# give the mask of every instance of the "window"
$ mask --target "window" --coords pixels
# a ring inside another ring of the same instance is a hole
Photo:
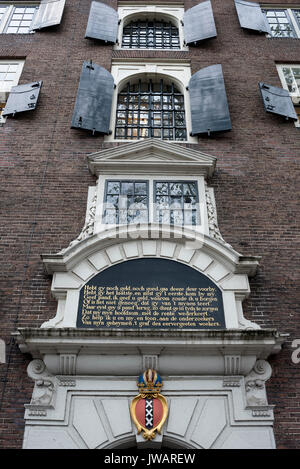
[[[121,2],[118,7],[117,16],[119,24],[117,35],[117,42],[114,47],[116,49],[155,49],[188,50],[188,46],[185,44],[184,29],[184,18],[185,12],[183,4],[167,2],[144,3],[136,2]]]
[[[166,182],[155,182],[155,187],[154,191],[156,215],[156,222],[165,224],[178,225],[196,225],[198,222],[197,206],[198,202],[197,183],[185,181],[181,182],[168,181]]]
[[[199,203],[197,186],[197,182],[193,181],[154,181],[153,184],[153,208],[148,206],[150,201],[148,186],[150,181],[136,180],[107,180],[105,187],[103,222],[105,224],[131,224],[148,223],[152,217],[151,213],[153,213],[153,220],[155,223],[172,225],[195,225],[199,224]]]
[[[295,96],[300,98],[300,65],[292,65],[286,64],[288,65],[281,65],[280,68],[281,74],[281,78],[283,78],[283,83],[285,87],[289,92],[291,96]]]
[[[300,38],[300,9],[289,9],[291,8],[284,9],[264,9],[262,10],[265,15],[270,27],[271,31],[271,37],[292,38]]]
[[[185,141],[187,137],[185,118],[184,96],[178,90],[173,83],[168,84],[161,79],[160,81],[139,81],[135,83],[128,82],[118,95],[115,135],[115,139],[128,139],[157,138],[169,140]]]
[[[5,122],[5,118],[1,117],[1,114],[4,108],[10,91],[12,87],[17,85],[23,68],[24,62],[23,60],[0,60],[0,124]]]
[[[129,224],[148,223],[148,181],[107,181],[106,183],[104,211],[104,215],[103,219],[105,224]]]
[[[17,34],[26,34],[31,33],[30,28],[34,17],[38,9],[38,5],[22,5],[0,5],[0,32],[10,34],[10,33]]]
[[[122,43],[122,48],[144,48],[167,49],[180,49],[179,29],[170,22],[153,20],[151,21],[145,20],[143,21],[133,21],[126,25],[123,30]]]
[[[300,123],[299,119],[300,115],[300,64],[281,64],[277,66],[278,73],[283,87],[288,91],[294,104],[295,110],[298,116],[298,121],[294,123],[298,127],[300,127]]]

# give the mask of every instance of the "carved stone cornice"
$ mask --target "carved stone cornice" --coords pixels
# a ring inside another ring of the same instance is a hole
[[[138,364],[143,362],[144,355],[154,360],[161,373],[171,374],[200,375],[218,375],[225,376],[234,375],[246,376],[251,379],[251,372],[257,360],[265,359],[271,354],[279,352],[286,337],[273,330],[203,330],[185,331],[163,330],[116,330],[78,329],[45,329],[29,328],[19,330],[15,335],[21,350],[34,356],[38,354],[43,357],[48,370],[56,376],[62,373],[61,356],[72,355],[72,364],[76,362],[76,367],[72,365],[72,374],[81,375],[124,374],[128,375],[135,374]],[[232,366],[232,356],[235,360]]]

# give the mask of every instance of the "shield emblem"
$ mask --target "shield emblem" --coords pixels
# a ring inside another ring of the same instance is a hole
[[[137,427],[138,435],[143,429],[143,437],[148,440],[151,440],[155,438],[157,431],[160,435],[163,424],[164,424],[168,414],[168,405],[166,399],[160,392],[162,385],[161,377],[153,370],[147,370],[139,377],[138,386],[140,394],[133,399],[130,409],[132,418]]]

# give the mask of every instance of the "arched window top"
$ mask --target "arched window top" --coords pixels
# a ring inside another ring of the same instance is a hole
[[[185,112],[184,96],[175,84],[171,81],[157,78],[148,80],[140,78],[138,79],[133,79],[120,89],[118,96],[115,133],[115,139],[125,139],[136,140],[144,138],[158,138],[167,140],[184,141],[187,139]]]
[[[180,49],[180,39],[179,30],[174,21],[172,21],[168,18],[161,17],[147,18],[140,17],[133,20],[124,25],[122,39],[122,47],[127,49],[136,48],[149,49],[147,48],[162,49]]]

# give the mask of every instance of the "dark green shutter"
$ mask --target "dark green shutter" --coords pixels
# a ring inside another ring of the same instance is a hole
[[[65,4],[65,0],[42,0],[39,6],[38,11],[33,20],[33,24],[31,26],[31,30],[40,30],[40,29],[60,24]]]
[[[8,116],[17,114],[17,113],[34,110],[36,108],[39,95],[42,85],[42,81],[41,81],[15,86],[11,89],[6,105],[2,114],[4,116]]]
[[[192,135],[205,134],[209,134],[212,132],[226,131],[231,130],[231,124],[221,64],[217,64],[201,69],[192,76],[189,83],[191,113],[192,125]]]
[[[249,29],[270,34],[271,33],[269,25],[260,7],[259,3],[250,2],[241,0],[235,0],[235,4],[240,24],[242,28]]]
[[[186,45],[195,44],[200,41],[217,36],[213,13],[211,3],[210,1],[205,1],[191,8],[185,12],[183,20],[184,24],[184,35]]]
[[[73,115],[71,127],[84,129],[102,133],[109,134],[109,130],[114,84],[113,76],[104,68],[94,63],[84,61],[80,80]]]
[[[263,101],[266,112],[277,114],[283,116],[287,119],[291,119],[297,122],[298,117],[296,112],[292,101],[288,91],[284,89],[266,84],[260,81],[259,87]]]
[[[91,4],[87,27],[85,35],[85,38],[97,39],[109,43],[116,43],[117,39],[118,27],[118,16],[117,11],[105,4],[99,2],[93,1]]]

